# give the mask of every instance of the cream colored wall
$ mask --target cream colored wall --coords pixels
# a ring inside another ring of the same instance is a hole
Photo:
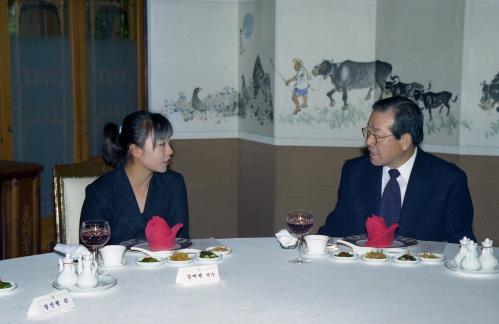
[[[219,140],[175,140],[173,144],[175,152],[173,168],[183,173],[188,187],[191,233],[192,238],[209,237],[239,237],[272,236],[277,230],[285,227],[284,217],[288,209],[311,209],[318,219],[312,231],[316,231],[336,203],[341,168],[345,160],[360,155],[362,150],[355,148],[276,146],[235,139]],[[461,156],[445,154],[435,154],[460,166],[467,174],[475,211],[474,228],[479,240],[489,237],[499,244],[499,157],[483,156]]]

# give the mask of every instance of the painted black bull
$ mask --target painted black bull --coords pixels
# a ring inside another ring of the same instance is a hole
[[[499,104],[499,74],[498,72],[490,84],[487,84],[484,80],[482,84],[482,97],[480,101],[480,107],[484,110],[489,110],[494,108],[496,104]],[[496,109],[497,112],[499,112],[499,105]]]
[[[439,113],[442,113],[443,106],[447,107],[447,117],[450,111],[450,106],[449,101],[456,102],[458,97],[457,98],[457,94],[454,99],[451,100],[452,96],[452,92],[444,91],[436,93],[432,92],[424,92],[416,90],[414,94],[414,100],[417,102],[421,101],[423,104],[423,109],[427,109],[430,117],[429,120],[432,120],[432,109],[440,107]]]
[[[333,61],[324,60],[319,64],[315,65],[312,71],[313,76],[323,76],[324,79],[330,77],[334,88],[327,93],[327,96],[330,100],[330,106],[334,106],[335,102],[333,98],[335,91],[342,92],[344,97],[342,97],[344,104],[343,109],[348,108],[348,96],[347,94],[348,90],[370,88],[365,99],[370,100],[371,93],[376,86],[380,88],[380,98],[381,100],[385,86],[385,81],[392,71],[392,66],[388,63],[380,61],[370,62],[356,62],[348,60],[338,63],[333,63]]]
[[[425,87],[421,84],[416,82],[407,83],[401,82],[398,76],[390,77],[392,81],[385,81],[385,91],[391,94],[391,96],[401,96],[409,98],[414,98],[415,91],[423,92]]]

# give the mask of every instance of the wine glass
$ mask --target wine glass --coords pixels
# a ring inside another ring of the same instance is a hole
[[[298,245],[299,257],[290,260],[290,262],[295,263],[308,263],[309,261],[303,259],[302,254],[302,246],[303,236],[309,232],[312,227],[314,223],[314,216],[310,211],[306,210],[295,210],[287,212],[286,222],[288,227],[293,233],[297,235],[298,239]]]
[[[109,222],[102,220],[90,220],[88,221],[82,221],[80,229],[80,237],[83,244],[87,246],[92,253],[95,261],[97,261],[97,249],[107,244],[110,238],[111,231]]]

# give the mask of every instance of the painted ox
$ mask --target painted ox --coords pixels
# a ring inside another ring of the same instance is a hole
[[[421,84],[416,82],[407,83],[401,82],[398,76],[390,77],[392,81],[385,81],[385,91],[391,94],[391,96],[401,96],[409,98],[414,98],[414,93],[417,91],[423,92],[425,87]],[[429,87],[427,90],[431,89]]]
[[[327,96],[330,100],[330,106],[334,106],[335,102],[333,96],[336,91],[344,93],[342,97],[344,104],[343,109],[348,109],[348,96],[347,94],[348,90],[370,88],[364,100],[369,100],[371,96],[371,92],[378,86],[380,90],[380,99],[382,98],[385,87],[385,81],[392,71],[392,66],[388,63],[380,61],[370,62],[356,62],[348,60],[338,63],[332,63],[334,61],[324,60],[319,64],[315,65],[312,70],[313,76],[322,76],[325,80],[329,75],[334,88],[327,92]]]
[[[450,102],[456,102],[458,97],[457,98],[457,94],[454,99],[451,100],[452,96],[452,92],[444,91],[436,93],[432,92],[425,92],[416,90],[414,94],[414,100],[417,102],[422,102],[423,106],[422,110],[423,109],[427,109],[430,117],[429,120],[432,120],[432,109],[440,107],[439,113],[442,113],[443,106],[447,107],[447,116],[449,115],[450,109]]]
[[[494,108],[496,104],[499,104],[499,72],[494,78],[490,84],[488,84],[484,81],[481,85],[482,85],[482,97],[480,101],[480,107],[484,110],[489,110]],[[496,109],[497,112],[499,112],[499,105]]]

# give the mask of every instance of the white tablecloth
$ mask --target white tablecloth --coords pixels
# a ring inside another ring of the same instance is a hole
[[[487,323],[499,323],[499,276],[488,278],[468,278],[446,269],[443,264],[435,265],[420,264],[413,267],[404,267],[393,264],[372,265],[361,261],[350,263],[338,263],[328,257],[316,258],[309,264],[292,264],[287,261],[297,254],[297,250],[283,250],[274,238],[257,238],[253,239],[225,239],[220,241],[233,249],[233,253],[218,263],[222,282],[192,287],[179,286],[175,282],[177,268],[167,265],[155,270],[144,269],[134,264],[137,254],[127,254],[128,264],[120,270],[109,272],[118,280],[118,284],[111,289],[98,293],[72,295],[76,306],[74,310],[46,320],[47,323],[262,323]],[[2,279],[17,282],[18,288],[9,294],[0,295],[0,323],[20,323],[31,322],[25,315],[33,298],[55,291],[51,284],[58,274],[57,263],[59,255],[51,253],[42,255],[0,261],[0,275]],[[457,245],[447,244],[444,253],[453,258],[457,250]]]

